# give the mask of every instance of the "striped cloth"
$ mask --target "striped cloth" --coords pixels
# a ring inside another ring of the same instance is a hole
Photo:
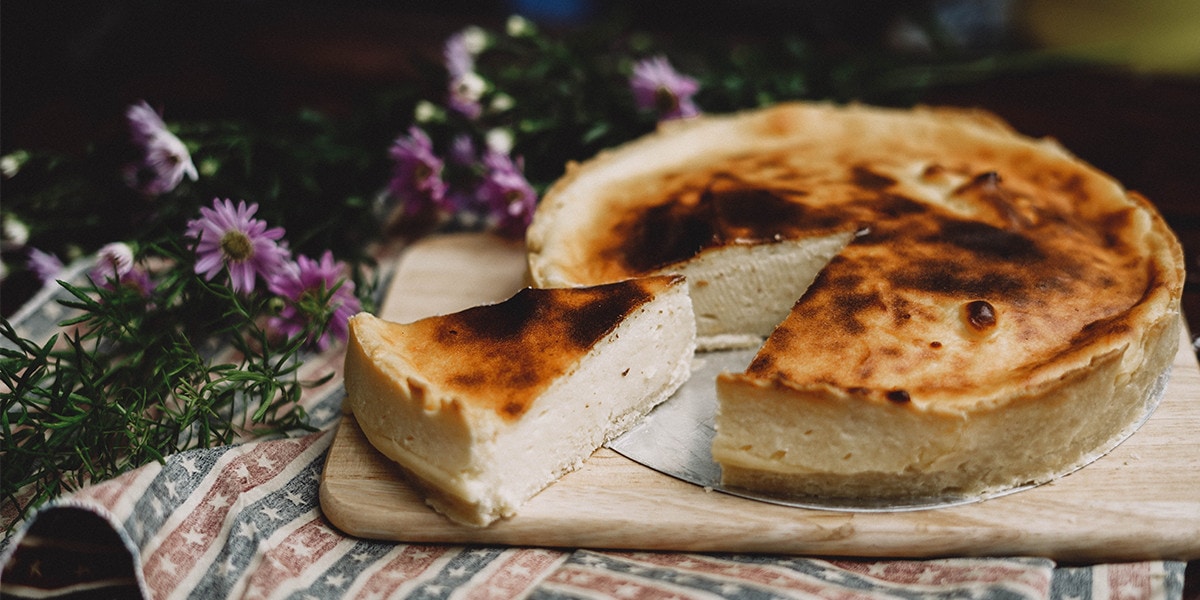
[[[788,556],[605,551],[411,544],[356,539],[340,533],[323,516],[319,500],[319,479],[339,418],[344,391],[335,381],[307,392],[303,403],[320,431],[181,453],[84,489],[45,505],[0,544],[0,595],[6,598],[284,598],[533,598],[700,599],[723,598],[938,598],[1181,599],[1185,597],[1185,562],[1147,562],[1066,567],[1046,559],[1021,557],[926,560],[865,561]],[[13,324],[28,329],[49,326],[61,320],[48,294],[40,300],[42,309],[14,317]],[[308,359],[303,367],[314,375],[340,371],[341,353],[335,351]],[[0,522],[10,524],[14,515],[3,513]]]
[[[698,598],[952,598],[1171,599],[1183,597],[1185,564],[1180,562],[1147,562],[1064,568],[1047,559],[1025,558],[862,561],[783,556],[606,551],[407,544],[357,539],[343,535],[322,516],[317,486],[333,431],[327,430],[303,436],[184,453],[82,490],[39,511],[29,524],[5,543],[0,593],[17,598],[74,597],[221,598]]]

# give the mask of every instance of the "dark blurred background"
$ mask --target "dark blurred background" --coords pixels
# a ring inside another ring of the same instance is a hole
[[[26,148],[72,151],[93,139],[124,134],[123,109],[140,98],[164,109],[167,120],[226,117],[246,120],[307,107],[342,115],[382,88],[413,84],[422,64],[439,63],[444,38],[468,24],[502,28],[508,15],[519,12],[545,28],[566,31],[602,19],[674,39],[750,42],[799,33],[832,58],[871,53],[905,55],[940,52],[986,63],[987,58],[1030,49],[1082,60],[1054,69],[1011,70],[930,85],[915,101],[988,108],[1028,135],[1049,136],[1155,202],[1184,241],[1191,270],[1200,270],[1200,3],[1189,0],[1118,1],[1114,0],[871,0],[619,1],[581,0],[338,2],[253,0],[81,2],[75,1],[6,1],[0,11],[0,152]],[[1199,329],[1200,301],[1192,288],[1185,304],[1194,331]]]
[[[26,1],[5,3],[0,15],[3,69],[3,146],[76,143],[94,129],[116,120],[130,100],[144,98],[169,108],[169,117],[251,116],[304,106],[330,111],[350,110],[366,93],[414,79],[422,62],[438,63],[444,38],[468,24],[502,28],[508,15],[520,13],[544,28],[565,30],[600,21],[617,22],[628,28],[707,42],[742,41],[799,33],[832,55],[888,46],[918,48],[923,42],[904,39],[903,16],[920,12],[932,3],[908,1],[811,1],[743,0],[738,2],[594,0],[459,0],[390,2],[365,0],[351,2],[239,0],[189,2],[135,1]],[[988,50],[1009,41],[1008,1],[971,0],[972,9],[945,10],[964,46]]]

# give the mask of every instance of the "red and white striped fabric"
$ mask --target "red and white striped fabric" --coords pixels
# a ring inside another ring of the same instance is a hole
[[[318,479],[333,432],[329,429],[309,435],[184,453],[82,490],[41,510],[18,534],[6,541],[0,592],[15,598],[143,596],[149,598],[514,598],[887,598],[916,597],[1112,599],[1183,598],[1185,564],[1175,562],[1149,562],[1062,568],[1045,559],[1030,558],[879,561],[831,560],[784,556],[628,552],[401,544],[354,539],[341,534],[324,519],[319,506]]]

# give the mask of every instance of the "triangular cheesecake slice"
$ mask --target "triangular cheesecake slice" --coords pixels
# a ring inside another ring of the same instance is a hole
[[[373,447],[401,465],[432,507],[458,523],[482,527],[513,514],[531,497],[584,462],[598,447],[625,431],[687,380],[695,347],[694,317],[685,277],[655,276],[584,288],[524,289],[506,301],[404,324],[385,321],[364,312],[352,317],[345,366],[346,403]]]

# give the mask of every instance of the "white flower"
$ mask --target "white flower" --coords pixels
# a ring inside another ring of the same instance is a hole
[[[486,90],[487,84],[485,80],[476,72],[468,72],[457,78],[453,83],[455,92],[460,98],[471,101],[478,101]]]
[[[473,55],[477,56],[484,51],[489,43],[490,39],[489,35],[486,30],[478,26],[473,25],[465,28],[460,32],[462,42],[467,51]]]
[[[2,222],[2,235],[3,245],[18,248],[24,247],[29,242],[29,228],[24,222],[11,215],[5,215]]]
[[[0,171],[5,177],[12,178],[19,172],[22,166],[29,158],[29,153],[25,151],[17,151],[0,157]]]
[[[514,140],[511,130],[504,128],[496,128],[486,132],[485,139],[488,149],[498,154],[507,155],[512,151]]]
[[[473,120],[479,117],[482,112],[482,107],[480,100],[487,89],[488,83],[477,73],[473,71],[462,74],[450,80],[448,104],[450,108]]]
[[[535,34],[535,27],[530,21],[519,15],[513,15],[508,18],[506,25],[506,31],[509,36],[514,37],[519,37]]]
[[[442,115],[442,109],[430,101],[422,100],[414,107],[414,119],[420,123],[427,123],[436,119],[440,120]]]
[[[502,93],[497,93],[493,98],[490,104],[490,108],[495,112],[504,112],[514,107],[515,101],[510,95]]]

